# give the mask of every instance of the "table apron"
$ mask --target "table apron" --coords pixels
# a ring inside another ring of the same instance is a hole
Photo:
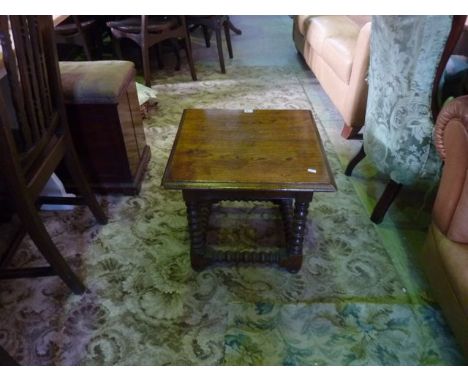
[[[253,190],[182,190],[184,201],[188,202],[191,201],[195,202],[200,201],[210,201],[214,202],[219,201],[261,201],[289,199],[293,199],[298,202],[311,202],[313,197],[313,191],[285,191],[277,190],[279,191]]]

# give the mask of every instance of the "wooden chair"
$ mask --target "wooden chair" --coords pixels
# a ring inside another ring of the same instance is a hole
[[[242,33],[232,25],[228,16],[216,16],[187,16],[187,23],[192,30],[201,25],[203,32],[206,46],[210,48],[211,32],[214,31],[216,39],[219,60],[222,74],[226,73],[225,66],[224,55],[222,46],[221,29],[224,29],[226,43],[228,50],[229,58],[233,59],[233,53],[230,35],[230,29],[234,29],[235,33]]]
[[[50,266],[21,269],[0,268],[0,279],[58,275],[74,293],[79,294],[85,292],[85,287],[68,265],[51,239],[38,214],[36,207],[44,203],[51,204],[79,204],[85,201],[100,224],[105,224],[107,219],[90,188],[84,175],[71,140],[66,117],[59,71],[56,45],[52,20],[51,16],[0,16],[0,40],[3,52],[4,68],[0,68],[0,175],[4,183],[7,200],[13,205],[22,225],[24,232],[28,233]],[[82,196],[78,198],[52,197],[39,197],[40,192],[63,158]],[[5,267],[21,242],[21,231],[8,250],[0,259],[0,263]],[[10,37],[10,29],[13,37],[13,44]]]
[[[97,21],[93,19],[82,19],[78,16],[74,15],[69,17],[69,18],[55,27],[56,42],[60,45],[69,45],[78,46],[83,49],[86,59],[90,61],[101,58],[102,52],[102,42]],[[64,59],[64,57],[60,57],[60,59]]]
[[[145,82],[146,86],[151,86],[151,73],[149,51],[151,47],[164,41],[170,41],[174,45],[181,41],[185,50],[191,73],[192,79],[197,80],[192,54],[191,47],[190,38],[187,31],[185,16],[155,16],[153,17],[145,16],[139,17],[132,17],[122,20],[108,22],[107,25],[110,29],[113,37],[114,45],[117,56],[121,59],[122,57],[119,40],[125,38],[132,40],[139,45],[142,54],[143,70]],[[176,46],[176,52],[178,52],[178,46]]]

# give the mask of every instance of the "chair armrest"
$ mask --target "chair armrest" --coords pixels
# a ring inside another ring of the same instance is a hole
[[[349,118],[356,118],[358,115],[361,120],[351,120],[348,123],[352,126],[361,126],[364,124],[365,110],[367,102],[367,97],[368,85],[366,80],[368,72],[369,64],[370,34],[371,36],[371,22],[367,22],[360,30],[356,44],[353,60],[353,65],[350,78],[349,87],[346,99],[346,103],[350,112]]]
[[[450,122],[458,121],[464,125],[467,130],[468,128],[468,96],[461,96],[447,103],[438,115],[434,131],[434,144],[442,160],[445,161],[446,155],[446,150],[444,138],[447,128]]]
[[[362,82],[367,76],[369,64],[370,50],[371,23],[372,22],[368,22],[361,28],[358,37],[354,53],[353,61],[353,65],[350,82]]]
[[[463,96],[451,101],[440,111],[436,124],[434,135],[434,143],[440,156],[444,162],[444,167],[433,211],[433,219],[438,228],[452,240],[461,243],[468,243],[468,208],[468,96]]]

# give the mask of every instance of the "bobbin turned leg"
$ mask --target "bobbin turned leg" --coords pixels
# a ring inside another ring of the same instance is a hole
[[[282,218],[285,234],[285,238],[286,246],[288,246],[291,241],[293,228],[293,199],[286,199],[284,200],[280,200],[279,203]]]
[[[208,265],[209,261],[205,256],[206,246],[206,230],[208,219],[209,210],[206,206],[206,203],[192,200],[186,200],[187,215],[191,247],[190,246],[191,264],[193,269],[198,271],[203,269]]]
[[[289,271],[295,273],[299,271],[301,267],[303,258],[302,254],[305,231],[307,220],[308,208],[313,195],[311,194],[307,197],[296,199],[294,207],[294,214],[292,222],[292,232],[290,233],[290,237],[287,244],[287,257],[280,262],[280,266],[284,267]],[[287,230],[285,235],[288,235]]]

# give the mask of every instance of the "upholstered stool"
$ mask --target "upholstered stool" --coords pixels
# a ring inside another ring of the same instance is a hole
[[[92,187],[95,191],[104,193],[115,192],[127,194],[135,194],[139,192],[146,167],[150,157],[150,150],[146,143],[136,89],[134,63],[126,61],[96,61],[92,62],[60,62],[60,69],[68,119],[75,146],[88,173]]]

